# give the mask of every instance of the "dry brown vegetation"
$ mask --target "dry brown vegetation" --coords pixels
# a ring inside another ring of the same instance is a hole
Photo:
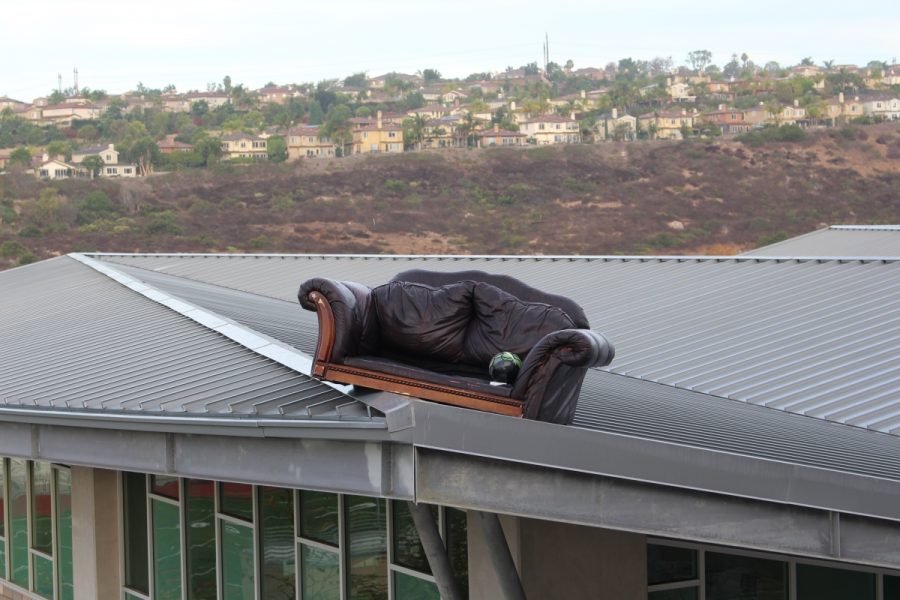
[[[417,153],[389,156],[362,156],[279,165],[227,166],[155,176],[141,181],[67,181],[43,184],[24,174],[0,175],[0,262],[5,267],[74,250],[165,252],[186,251],[515,254],[634,254],[733,253],[835,223],[879,223],[900,221],[900,130],[895,123],[820,132],[799,143],[770,143],[754,149],[733,141],[657,142]]]

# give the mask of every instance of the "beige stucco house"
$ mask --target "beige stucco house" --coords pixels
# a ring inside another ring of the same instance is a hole
[[[329,136],[323,134],[318,126],[310,126],[306,125],[294,129],[290,129],[285,137],[288,151],[288,160],[295,160],[301,158],[323,158],[334,157],[336,153],[336,146]]]
[[[572,117],[565,117],[557,115],[541,115],[520,123],[520,132],[526,135],[529,140],[538,145],[580,143],[581,137],[579,122]]]

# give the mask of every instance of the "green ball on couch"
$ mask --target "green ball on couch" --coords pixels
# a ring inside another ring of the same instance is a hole
[[[510,352],[500,352],[492,357],[489,366],[489,373],[491,381],[509,384],[513,383],[522,365],[522,360],[517,354]]]

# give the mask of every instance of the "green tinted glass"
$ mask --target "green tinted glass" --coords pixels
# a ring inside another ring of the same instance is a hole
[[[51,468],[49,463],[33,462],[32,467],[32,548],[52,556],[52,529]]]
[[[9,511],[8,538],[10,546],[10,560],[11,564],[10,581],[27,589],[29,582],[29,562],[27,516],[28,507],[27,486],[27,461],[19,459],[10,459],[8,476],[9,482]]]
[[[706,600],[788,600],[788,570],[787,563],[779,561],[725,554],[706,552],[705,560]]]
[[[5,540],[0,540],[0,579],[6,579],[6,545]]]
[[[869,573],[802,564],[798,564],[796,569],[797,589],[797,600],[845,600],[849,599],[858,600],[873,600],[875,596],[876,579],[874,574]]]
[[[387,598],[386,511],[385,500],[377,498],[353,496],[345,496],[345,504],[349,561],[348,568],[348,576],[350,597],[356,600],[378,600]]]
[[[883,581],[883,600],[900,600],[900,577],[890,576],[884,576]]]
[[[71,474],[68,470],[55,469],[56,483],[57,555],[58,569],[58,595],[61,600],[71,600],[74,596],[73,565]]]
[[[220,511],[225,514],[252,522],[253,518],[253,513],[252,486],[247,484],[224,482],[219,484],[220,490]]]
[[[181,549],[179,508],[166,502],[154,499],[151,504],[153,527],[153,572],[155,595],[155,600],[181,600]]]
[[[123,477],[123,522],[124,544],[124,575],[126,587],[149,594],[148,556],[148,527],[146,476],[138,473],[124,472]]]
[[[464,598],[468,598],[468,555],[467,532],[467,516],[465,511],[446,507],[445,511],[446,531],[446,543],[454,576]]]
[[[393,556],[393,563],[411,569],[430,574],[431,571],[415,525],[412,518],[408,505],[405,501],[392,501]]]
[[[261,555],[261,600],[293,600],[295,596],[295,557],[293,492],[287,489],[270,487],[258,487],[259,528]]]
[[[0,538],[5,537],[5,487],[5,460],[0,457]]]
[[[41,596],[45,598],[52,599],[54,590],[53,581],[53,561],[37,555],[33,555],[33,591]]]
[[[339,554],[335,551],[324,550],[302,544],[300,545],[301,565],[300,571],[301,579],[302,600],[340,600],[340,571]]]
[[[252,599],[254,595],[254,574],[255,570],[254,561],[253,534],[251,527],[236,524],[229,521],[220,520],[222,564],[222,599],[227,600],[237,600]]]
[[[657,584],[691,580],[699,577],[698,570],[697,550],[649,544],[648,549],[648,584],[652,585]]]
[[[434,583],[399,572],[393,572],[394,594],[394,600],[440,600],[440,595],[437,587]]]
[[[333,493],[310,491],[301,491],[299,495],[300,513],[300,536],[306,538],[335,546],[338,546],[338,495]]]
[[[191,479],[185,481],[185,500],[186,526],[185,530],[187,562],[187,600],[216,600],[216,550],[214,493],[216,485],[211,481]]]
[[[178,500],[180,496],[179,481],[178,477],[157,475],[151,475],[151,491],[156,494],[173,499]]]

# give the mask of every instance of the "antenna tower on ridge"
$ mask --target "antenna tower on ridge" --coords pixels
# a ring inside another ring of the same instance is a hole
[[[74,94],[77,96],[79,93],[78,78],[78,70],[76,66],[74,69]]]

